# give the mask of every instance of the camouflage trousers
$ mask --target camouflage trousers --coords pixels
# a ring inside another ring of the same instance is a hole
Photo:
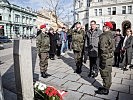
[[[74,55],[76,66],[80,66],[81,68],[82,64],[82,52],[78,51],[74,51]]]
[[[106,61],[107,65],[105,66],[106,67],[101,69],[100,67],[99,71],[100,70],[101,77],[103,80],[103,87],[106,87],[104,88],[109,89],[111,87],[112,81],[112,74],[111,76],[112,71],[112,67],[113,59],[109,59]]]
[[[42,72],[46,72],[47,71],[48,63],[48,53],[39,53],[40,64],[39,62],[40,70]]]

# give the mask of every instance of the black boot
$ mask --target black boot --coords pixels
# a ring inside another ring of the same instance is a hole
[[[100,95],[104,94],[102,95],[108,95],[109,91],[110,90],[103,87],[99,87],[97,91],[94,92],[97,94],[102,94]]]
[[[41,72],[41,77],[46,78],[48,78],[50,75],[51,77],[51,75],[45,72]]]

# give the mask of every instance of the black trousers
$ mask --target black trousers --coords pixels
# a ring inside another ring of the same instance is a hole
[[[121,59],[120,54],[120,52],[114,52],[114,65],[120,66],[119,65]]]
[[[57,52],[56,53],[58,57],[61,55],[61,44],[59,45],[57,45]]]
[[[98,58],[96,57],[89,57],[90,63],[90,74],[94,73],[92,72],[98,73],[98,66],[97,62]]]

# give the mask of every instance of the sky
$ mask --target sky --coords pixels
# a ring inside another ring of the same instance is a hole
[[[45,8],[45,4],[46,6],[45,1],[46,0],[7,0],[12,4],[16,4],[17,5],[25,8],[28,7],[32,8],[32,10],[38,10],[42,8],[42,7]],[[64,6],[65,6],[65,9],[63,13],[66,14],[69,12],[69,19],[68,17],[63,20],[67,21],[68,19],[71,20],[72,20],[71,16],[72,18],[73,3],[73,0],[60,0],[62,1]],[[68,16],[67,14],[66,16]]]

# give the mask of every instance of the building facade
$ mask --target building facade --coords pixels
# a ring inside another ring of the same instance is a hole
[[[58,20],[58,24],[57,26],[55,14],[52,12],[42,8],[43,9],[41,9],[37,11],[37,15],[36,24],[38,27],[38,29],[40,25],[45,24],[46,24],[48,29],[51,27],[55,29],[54,30],[58,29],[58,28],[63,26],[64,22],[63,24],[60,20]]]
[[[132,21],[133,15],[133,0],[84,0],[87,2],[84,2],[88,9],[87,9],[89,12],[88,16],[89,15],[88,19],[84,17],[83,19],[83,16],[86,15],[87,17],[87,12],[84,11],[84,15],[79,12],[83,11],[80,6],[80,8],[78,8],[78,10],[79,18],[82,21],[83,25],[87,25],[89,23],[85,23],[85,22],[89,22],[90,23],[91,20],[95,20],[97,23],[97,25],[101,30],[103,26],[103,23],[106,21],[111,21],[114,27],[113,30],[118,29],[116,28],[120,28],[122,31],[123,35],[125,35],[125,30],[128,28],[132,28],[133,30],[133,19]],[[82,0],[77,0],[80,1],[84,1]],[[82,16],[81,19],[80,18],[80,16]]]
[[[28,8],[23,8],[13,4],[11,4],[6,0],[0,0],[0,36],[8,36],[9,38],[13,38],[17,36],[21,36],[26,35],[24,36],[29,36],[33,34],[36,34],[37,27],[35,21],[36,23],[37,14],[30,9]]]

